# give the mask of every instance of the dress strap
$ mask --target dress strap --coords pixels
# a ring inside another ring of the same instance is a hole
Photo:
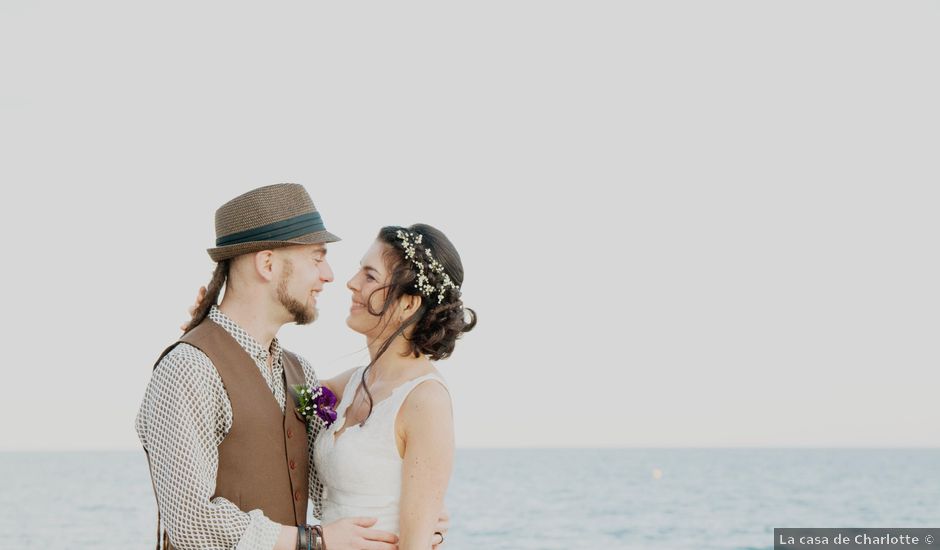
[[[337,413],[337,419],[333,423],[333,431],[340,429],[345,425],[345,419],[347,410],[356,391],[360,383],[362,372],[367,366],[362,366],[354,371],[351,375],[344,388],[342,397],[337,405],[335,409]]]
[[[388,416],[393,422],[404,402],[413,390],[422,383],[429,380],[434,380],[440,383],[444,388],[449,390],[444,380],[438,375],[433,373],[418,377],[402,384],[394,389],[392,393],[387,399],[388,405],[392,410]]]
[[[445,381],[438,374],[430,373],[405,382],[393,389],[390,395],[375,404],[370,419],[366,424],[375,423],[394,424],[397,414],[407,397],[415,387],[428,380],[436,380],[447,389]],[[340,404],[337,408],[337,421],[333,423],[341,426],[345,425],[345,417],[353,395],[360,384],[363,367],[355,372],[345,388],[343,397]]]

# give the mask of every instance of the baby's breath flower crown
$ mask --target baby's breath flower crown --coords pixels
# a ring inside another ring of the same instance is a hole
[[[422,245],[422,234],[406,230],[398,230],[396,234],[405,253],[406,258],[414,265],[417,271],[415,286],[420,293],[429,299],[436,294],[438,304],[442,303],[447,290],[452,289],[459,292],[459,287],[453,283],[449,276],[445,271],[443,265],[433,257],[431,248]],[[437,284],[432,284],[430,277],[440,280]],[[426,260],[424,262],[418,256],[420,251]]]

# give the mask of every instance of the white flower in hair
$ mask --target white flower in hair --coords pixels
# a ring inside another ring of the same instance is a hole
[[[431,249],[422,246],[423,253],[429,260],[427,268],[431,271],[442,275],[443,280],[439,287],[432,285],[425,272],[426,265],[416,258],[416,244],[422,244],[423,234],[401,230],[397,230],[396,235],[400,241],[406,256],[417,269],[416,288],[426,297],[430,297],[437,292],[438,304],[442,303],[445,292],[448,288],[460,290],[451,280],[442,264],[435,259]]]

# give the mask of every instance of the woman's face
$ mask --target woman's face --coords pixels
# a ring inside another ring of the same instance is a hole
[[[347,282],[347,287],[352,293],[350,311],[346,321],[348,326],[355,331],[368,336],[379,337],[388,324],[392,326],[392,322],[386,323],[381,316],[373,315],[366,306],[371,296],[371,310],[377,312],[381,310],[387,295],[387,289],[382,289],[388,282],[390,274],[383,255],[388,248],[388,244],[376,240],[361,259],[359,271]],[[389,307],[386,317],[391,318],[397,308]]]

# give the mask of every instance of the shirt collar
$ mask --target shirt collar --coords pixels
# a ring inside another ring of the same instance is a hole
[[[222,312],[216,305],[212,305],[208,314],[208,318],[219,325],[230,334],[243,349],[247,353],[257,361],[267,362],[268,354],[271,353],[274,360],[273,362],[276,366],[279,362],[281,354],[281,349],[276,336],[272,341],[270,349],[266,351],[252,336],[229,317]]]

